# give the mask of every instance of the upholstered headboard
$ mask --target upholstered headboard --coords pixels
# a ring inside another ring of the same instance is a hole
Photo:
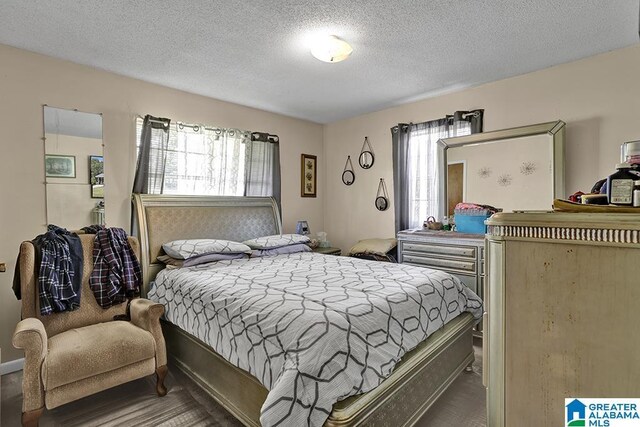
[[[176,196],[133,194],[133,200],[137,224],[137,234],[140,240],[142,269],[144,278],[143,295],[147,292],[149,283],[164,266],[156,259],[161,253],[163,243],[180,239],[213,238],[242,242],[249,239],[269,235],[279,234],[282,232],[280,215],[274,199],[269,197]]]

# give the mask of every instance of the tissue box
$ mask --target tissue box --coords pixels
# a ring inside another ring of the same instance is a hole
[[[483,222],[492,215],[488,212],[480,213],[476,212],[470,213],[462,213],[454,212],[454,219],[457,232],[476,234],[486,234],[486,226]]]

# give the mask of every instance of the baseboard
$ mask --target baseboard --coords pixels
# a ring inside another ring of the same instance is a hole
[[[0,375],[3,375],[22,370],[24,365],[24,358],[19,358],[21,359],[18,359],[3,363],[0,364]]]

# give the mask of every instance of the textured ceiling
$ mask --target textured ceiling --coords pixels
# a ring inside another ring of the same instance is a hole
[[[633,44],[638,42],[638,0],[324,0],[294,1],[290,0],[246,1],[182,0],[171,1],[127,0],[1,0],[0,5],[0,43],[14,46],[194,93],[323,123],[382,109],[390,106],[524,73]],[[323,63],[313,58],[308,49],[309,38],[321,33],[335,34],[349,42],[355,49],[350,59],[336,64]]]

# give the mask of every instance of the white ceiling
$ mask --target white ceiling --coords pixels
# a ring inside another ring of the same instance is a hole
[[[121,0],[1,0],[0,5],[0,43],[14,46],[194,93],[322,123],[330,122],[403,103],[528,72],[633,44],[638,42],[638,0],[307,0],[263,0],[226,1],[214,0],[137,1]],[[308,49],[309,38],[320,33],[335,34],[349,42],[355,49],[350,59],[336,64],[322,63],[311,56]]]

